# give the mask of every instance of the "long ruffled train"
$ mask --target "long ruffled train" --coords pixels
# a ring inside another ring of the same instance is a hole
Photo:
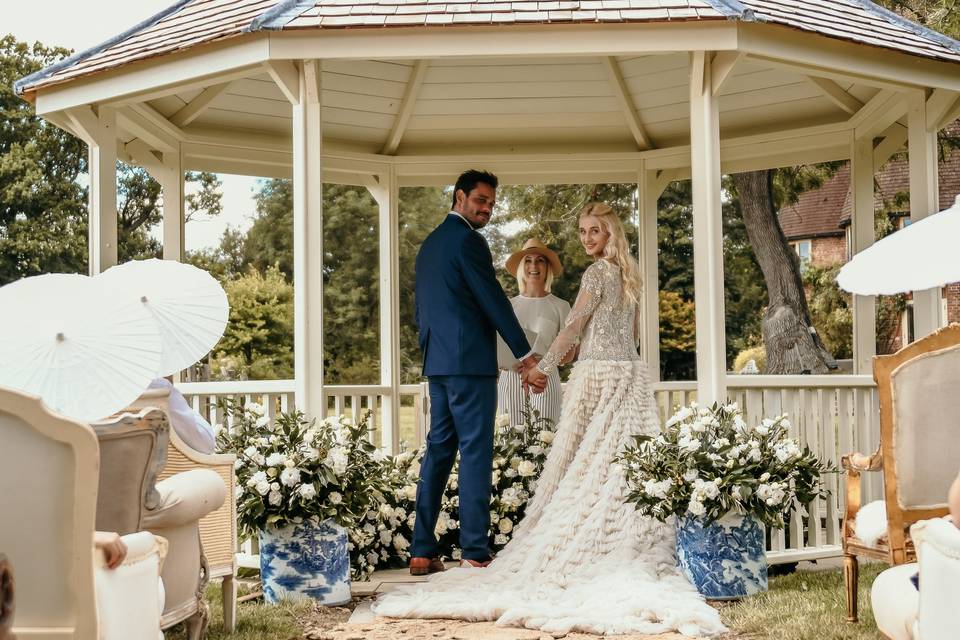
[[[636,633],[654,634],[675,631],[691,636],[712,635],[726,631],[716,610],[708,605],[676,567],[673,527],[638,515],[632,505],[624,503],[627,488],[621,468],[611,461],[631,435],[660,431],[645,363],[638,361],[586,361],[577,363],[566,388],[557,433],[533,498],[510,543],[486,569],[454,569],[432,576],[428,582],[402,587],[381,597],[372,607],[377,615],[393,617],[495,620],[502,625],[521,626],[554,634],[578,631],[607,634]]]

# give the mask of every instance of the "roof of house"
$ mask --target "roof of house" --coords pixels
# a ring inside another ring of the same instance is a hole
[[[819,188],[801,194],[797,203],[783,208],[779,215],[781,227],[789,240],[841,235],[851,219],[853,206],[850,190],[849,164],[845,164]],[[875,176],[874,208],[886,207],[893,214],[909,215],[909,165],[906,158],[900,157],[887,162]],[[953,149],[938,161],[939,202],[942,208],[949,206],[960,192],[960,150]],[[946,129],[960,135],[960,120]]]
[[[473,25],[602,23],[720,20],[770,23],[853,42],[895,50],[918,56],[960,62],[960,42],[911,22],[867,0],[415,0],[182,0],[100,45],[74,55],[14,83],[18,93],[176,51],[253,32],[288,30],[357,28],[430,27]]]

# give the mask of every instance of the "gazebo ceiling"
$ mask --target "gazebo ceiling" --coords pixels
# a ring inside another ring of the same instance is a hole
[[[600,151],[634,151],[638,148],[605,61],[595,58],[443,59],[426,63],[398,151],[402,155],[450,148],[451,141],[470,146],[472,151],[519,152],[572,148]],[[350,61],[324,60],[322,81],[324,138],[337,147],[373,153],[384,149],[403,104],[403,98],[417,67],[413,61]],[[722,136],[727,137],[846,120],[850,115],[825,96],[822,90],[805,76],[757,61],[740,60],[720,94]],[[653,148],[686,144],[689,137],[689,56],[685,53],[616,58],[630,100]],[[261,73],[231,82],[189,126],[194,130],[255,133],[289,137],[291,129],[290,104],[269,74]],[[148,103],[166,118],[172,118],[203,91],[196,89],[156,99]],[[861,103],[867,103],[879,90],[846,82],[839,87]]]

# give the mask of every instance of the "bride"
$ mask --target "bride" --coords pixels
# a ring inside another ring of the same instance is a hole
[[[624,500],[627,492],[623,471],[613,461],[620,448],[636,434],[652,434],[660,431],[646,364],[638,358],[640,277],[638,264],[630,254],[622,226],[611,208],[601,202],[586,205],[579,218],[580,241],[595,262],[584,271],[578,296],[569,318],[531,377],[547,376],[577,345],[580,353],[564,393],[556,436],[523,521],[518,526],[511,541],[487,568],[459,568],[436,574],[427,582],[404,586],[381,597],[372,608],[378,616],[493,620],[502,625],[522,626],[555,634],[577,631],[607,634],[679,632],[693,637],[725,632],[718,614],[682,575],[676,565],[674,528],[637,514]]]

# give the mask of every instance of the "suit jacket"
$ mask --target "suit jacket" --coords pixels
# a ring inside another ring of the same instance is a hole
[[[416,258],[415,305],[424,375],[473,375],[496,376],[498,372],[496,352],[496,332],[500,334],[515,356],[520,359],[530,352],[530,346],[509,301],[495,276],[490,250],[484,238],[459,216],[452,212],[423,242]]]

